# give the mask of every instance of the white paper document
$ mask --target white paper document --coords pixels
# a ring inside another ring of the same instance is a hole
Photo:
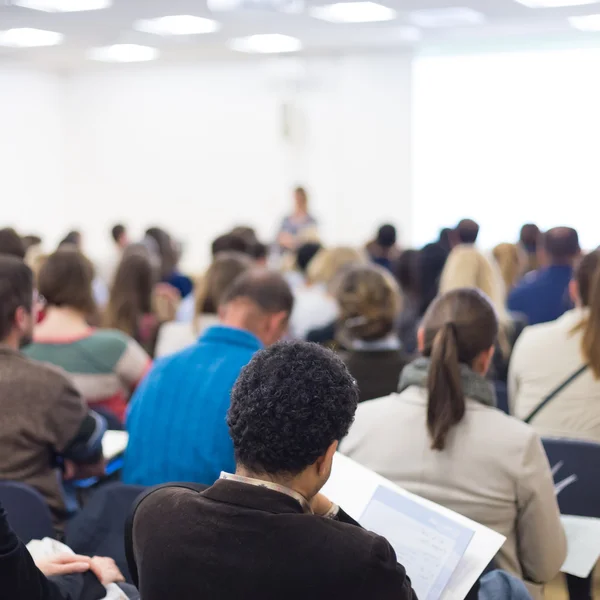
[[[110,430],[105,432],[102,442],[103,454],[106,460],[110,460],[124,453],[128,444],[128,433],[124,431],[116,431]]]
[[[366,528],[385,537],[394,548],[400,563],[405,567],[420,600],[463,600],[505,541],[503,536],[448,509],[409,493],[380,476],[342,455],[336,454],[331,478],[322,492]]]
[[[600,519],[575,516],[562,515],[561,519],[567,539],[568,550],[566,559],[560,571],[582,578],[588,577],[600,557]]]

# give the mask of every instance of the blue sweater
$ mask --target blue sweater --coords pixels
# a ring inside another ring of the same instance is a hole
[[[177,481],[212,485],[222,470],[234,473],[235,467],[233,446],[226,422],[226,416],[230,403],[230,393],[241,370],[261,347],[260,341],[249,332],[223,326],[216,326],[207,330],[193,346],[156,362],[153,369],[138,388],[132,400],[127,420],[127,427],[130,437],[125,459],[123,481],[129,484],[152,485]]]
[[[573,308],[568,292],[569,283],[573,275],[573,268],[567,265],[555,265],[535,271],[526,275],[510,294],[508,300],[508,307],[510,311],[524,314],[528,320],[528,325],[533,325],[548,322],[555,320],[568,310]]]

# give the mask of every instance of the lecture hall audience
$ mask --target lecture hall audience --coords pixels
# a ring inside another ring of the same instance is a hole
[[[421,357],[406,367],[402,373],[397,394],[359,405],[354,425],[340,447],[343,453],[409,491],[449,508],[504,535],[508,538],[495,559],[496,566],[524,580],[535,597],[541,598],[541,585],[550,581],[557,575],[566,555],[566,542],[559,516],[551,471],[539,437],[530,427],[496,409],[493,388],[485,377],[491,363],[499,325],[493,307],[480,291],[473,289],[457,289],[441,296],[432,304],[425,316],[418,335]]]
[[[123,423],[128,401],[131,394],[151,366],[151,358],[132,337],[113,329],[102,329],[91,326],[89,322],[97,319],[97,311],[92,292],[92,282],[94,278],[94,268],[90,261],[74,247],[65,247],[50,255],[42,266],[38,278],[38,290],[47,303],[44,320],[35,328],[33,342],[23,350],[31,358],[56,365],[67,372],[76,388],[80,391],[91,407],[107,412]]]
[[[215,598],[222,600],[256,599],[269,600],[329,600],[336,597],[351,600],[417,600],[404,568],[397,563],[394,550],[386,539],[364,530],[340,508],[319,493],[331,474],[333,458],[339,443],[352,423],[358,399],[357,385],[339,358],[329,351],[312,344],[297,342],[279,344],[258,352],[236,381],[227,418],[236,460],[211,487],[201,492],[183,487],[166,487],[150,493],[138,504],[133,523],[133,553],[138,572],[140,592],[144,600]]]
[[[219,312],[220,324],[206,329],[197,342],[189,348],[159,361],[138,389],[132,401],[127,420],[127,428],[130,435],[123,476],[124,481],[132,484],[151,485],[174,481],[182,481],[210,484],[217,480],[221,471],[234,469],[233,447],[224,421],[229,406],[231,390],[241,370],[257,351],[276,342],[286,334],[294,297],[283,277],[276,273],[257,269],[244,272],[233,283],[220,299]]]
[[[88,409],[79,393],[61,370],[30,359],[19,350],[31,340],[38,307],[37,294],[34,290],[31,270],[19,258],[3,255],[0,258],[0,394],[2,415],[0,419],[0,479],[28,484],[40,492],[50,508],[56,529],[62,529],[70,513],[61,484],[62,479],[73,479],[77,477],[102,474],[104,470],[101,440],[107,425],[103,419]],[[62,461],[62,478],[60,467]]]
[[[555,390],[567,383],[560,391],[531,421],[533,428],[544,436],[582,439],[600,443],[600,251],[596,250],[583,258],[577,268],[569,289],[575,307],[554,321],[527,328],[517,343],[511,361],[509,379],[509,394],[513,412],[521,419],[527,418],[545,398]]]

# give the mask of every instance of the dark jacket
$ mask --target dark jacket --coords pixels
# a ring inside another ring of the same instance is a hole
[[[356,379],[359,389],[359,402],[380,398],[397,391],[400,374],[405,365],[409,363],[411,358],[401,350],[352,350],[340,352],[340,356],[345,363],[352,376]]]
[[[150,494],[139,504],[133,520],[133,552],[138,570],[141,596],[144,600],[217,598],[223,600],[328,600],[336,598],[347,600],[417,600],[404,568],[397,564],[394,550],[384,538],[364,530],[342,511],[335,520],[304,513],[299,503],[291,497],[273,490],[228,480],[219,480],[202,494],[185,488],[164,487]]]

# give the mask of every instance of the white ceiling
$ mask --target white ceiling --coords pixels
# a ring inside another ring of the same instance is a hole
[[[235,37],[261,33],[281,33],[301,38],[306,54],[333,53],[361,50],[375,51],[384,49],[445,44],[458,44],[488,42],[513,44],[539,38],[550,42],[577,38],[594,42],[600,39],[600,34],[586,34],[572,30],[567,21],[568,16],[600,13],[600,4],[558,9],[531,9],[511,0],[377,0],[397,10],[399,18],[391,22],[364,24],[332,24],[312,18],[306,14],[292,15],[259,10],[211,14],[206,7],[206,0],[115,0],[112,9],[73,13],[47,13],[11,6],[11,0],[0,0],[0,30],[18,27],[31,27],[61,32],[66,36],[64,44],[58,47],[16,50],[0,48],[0,58],[59,68],[77,67],[85,63],[85,52],[91,47],[123,42],[156,46],[161,49],[161,60],[196,60],[240,56],[227,49],[227,40]],[[420,43],[408,42],[405,35],[411,11],[457,7],[468,7],[485,14],[486,22],[481,25],[430,30],[423,30]],[[188,14],[215,18],[222,23],[221,31],[212,34],[180,37],[162,37],[133,31],[131,26],[135,20],[177,14]],[[328,3],[327,0],[308,0],[310,5]]]

